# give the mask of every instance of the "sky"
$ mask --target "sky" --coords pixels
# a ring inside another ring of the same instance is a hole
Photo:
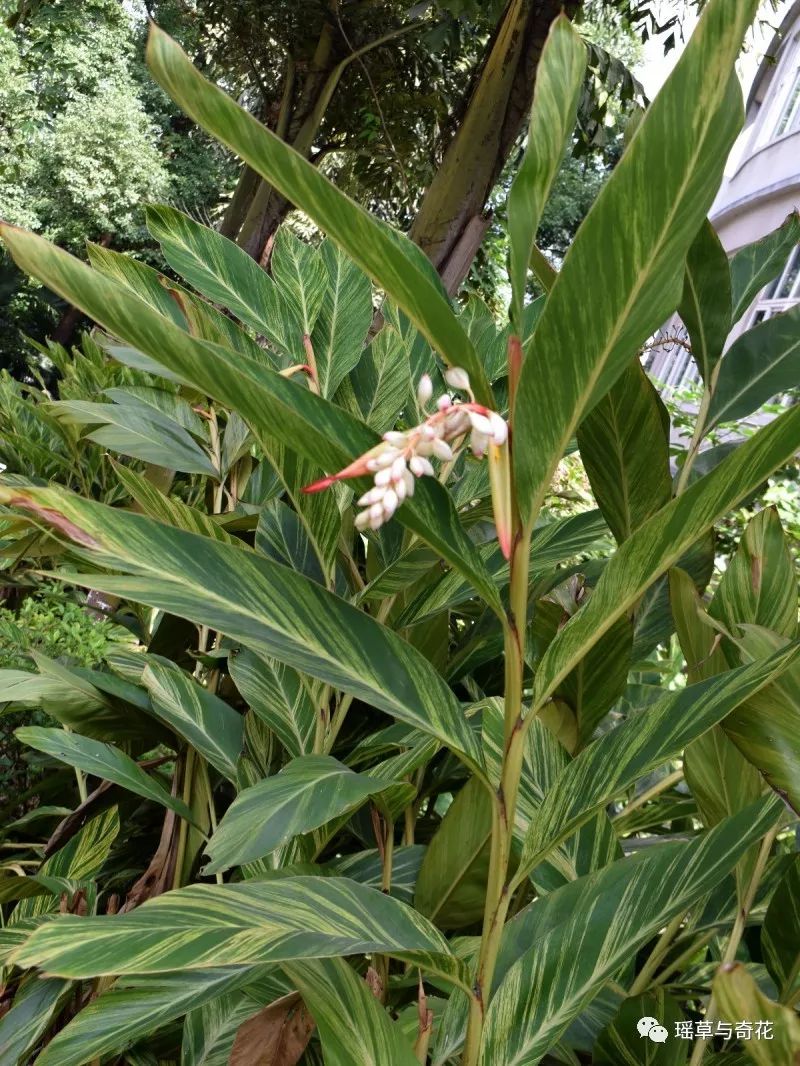
[[[791,0],[781,0],[775,11],[771,2],[764,2],[759,17],[751,33],[747,49],[739,63],[739,71],[746,97],[761,61],[774,33],[790,5]],[[663,53],[663,41],[659,38],[652,38],[644,47],[643,63],[636,71],[636,75],[643,84],[649,97],[653,97],[669,74],[677,61],[697,21],[696,15],[684,18],[684,40],[678,39],[676,47],[665,57]],[[674,11],[676,6],[674,0],[662,0],[658,10],[662,19]]]

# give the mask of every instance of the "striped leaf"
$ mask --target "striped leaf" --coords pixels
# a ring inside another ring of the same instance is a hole
[[[260,1003],[246,994],[247,989],[236,990],[214,999],[203,1005],[190,1011],[184,1019],[183,1034],[181,1045],[181,1066],[228,1066],[232,1059],[233,1048],[239,1031],[246,1022],[259,1012]]]
[[[322,395],[330,398],[344,379],[360,360],[373,317],[372,288],[369,280],[349,257],[333,241],[325,240],[319,250],[327,271],[328,279],[318,318],[311,338],[317,366],[318,380]]]
[[[482,918],[489,871],[489,855],[492,820],[491,797],[482,782],[473,777],[456,796],[426,849],[416,886],[414,903],[417,910],[443,929],[457,929],[472,925]]]
[[[97,271],[117,280],[137,294],[150,306],[183,328],[186,328],[186,320],[179,304],[169,293],[170,282],[151,267],[129,256],[89,242],[87,248],[89,262]]]
[[[753,664],[665,695],[653,705],[629,717],[623,724],[604,734],[590,745],[567,766],[545,798],[525,844],[518,878],[537,863],[549,849],[564,839],[594,813],[646,773],[679,754],[693,740],[729,714],[741,703],[773,681],[799,659],[800,645],[792,645]]]
[[[762,288],[782,271],[791,253],[800,239],[800,214],[796,211],[789,215],[782,225],[759,241],[743,248],[734,255],[730,263],[731,283],[733,302],[733,321],[737,322],[745,313]]]
[[[183,801],[170,795],[155,779],[150,776],[132,759],[117,748],[65,730],[33,726],[25,726],[15,730],[16,737],[24,743],[86,773],[117,784],[139,796],[157,803],[175,812],[188,821],[194,821],[191,812]]]
[[[721,423],[742,420],[775,396],[794,387],[800,377],[800,308],[793,308],[759,323],[736,340],[723,358],[708,413],[707,431]]]
[[[714,369],[721,358],[732,323],[731,269],[727,255],[712,224],[706,220],[700,229],[687,255],[683,294],[678,310],[692,342],[692,353],[704,382],[710,386]]]
[[[147,207],[147,222],[150,232],[160,245],[165,258],[173,269],[209,300],[228,309],[241,321],[269,340],[279,351],[300,357],[303,352],[301,322],[292,313],[282,293],[261,267],[237,245],[213,230],[196,222],[183,213],[164,205]]]
[[[577,234],[547,300],[523,363],[515,414],[515,464],[520,506],[527,521],[532,522],[539,510],[556,467],[579,423],[614,383],[639,348],[674,311],[680,300],[685,256],[710,207],[722,178],[724,164],[744,118],[740,91],[733,70],[747,28],[755,14],[758,0],[712,0],[669,79],[646,113],[636,133]]]
[[[272,275],[275,283],[296,316],[304,334],[310,336],[320,313],[328,282],[328,273],[319,251],[299,239],[285,226],[278,231],[274,244],[270,263]]]
[[[31,975],[22,984],[14,997],[13,1004],[0,1020],[0,1061],[7,1066],[23,1066],[31,1061],[30,1053],[50,1026],[72,989],[71,982],[55,979],[38,979]]]
[[[215,468],[207,454],[182,426],[153,409],[148,409],[128,403],[97,403],[86,401],[60,401],[52,405],[57,414],[80,425],[96,425],[100,427],[87,434],[87,438],[113,451],[156,465],[187,472],[215,476]]]
[[[244,541],[231,535],[217,522],[204,512],[190,506],[176,498],[166,496],[147,478],[125,465],[111,460],[115,472],[122,486],[137,504],[142,513],[169,525],[192,532],[199,533],[216,540],[235,545],[247,551],[248,545]]]
[[[709,474],[699,480],[650,519],[620,547],[607,565],[589,601],[558,634],[546,652],[536,677],[535,706],[540,706],[576,664],[622,614],[631,608],[650,584],[677,562],[681,557],[717,519],[758,487],[770,473],[789,459],[800,445],[800,409],[794,409],[776,419],[729,455]]]
[[[358,364],[339,388],[336,401],[375,431],[383,433],[394,426],[410,394],[412,382],[410,377],[408,361],[404,357],[403,342],[396,330],[389,326],[384,326],[360,358]]]
[[[257,717],[264,721],[275,734],[290,756],[295,757],[311,752],[314,740],[317,712],[307,686],[297,671],[276,660],[260,656],[247,648],[238,645],[230,649],[228,661],[229,672],[239,691]]]
[[[452,692],[424,657],[386,627],[308,579],[271,560],[190,533],[166,527],[147,518],[82,499],[62,489],[0,487],[0,500],[28,504],[46,521],[59,520],[62,534],[77,537],[93,561],[128,575],[120,577],[101,574],[70,575],[70,580],[115,595],[120,595],[213,628],[267,656],[274,657],[352,694],[437,738],[474,766],[480,767],[480,748]]]
[[[146,352],[180,378],[240,414],[267,442],[278,438],[288,449],[299,452],[318,468],[337,471],[376,444],[379,437],[366,426],[314,393],[264,366],[222,346],[196,340],[152,310],[134,294],[31,233],[0,224],[0,233],[19,265],[140,352]],[[465,574],[496,613],[502,612],[499,597],[474,545],[461,526],[449,493],[433,479],[427,478],[419,482],[415,495],[398,512],[399,521],[437,550],[458,571]]]
[[[276,774],[240,792],[224,816],[204,849],[210,860],[204,868],[204,874],[211,874],[264,857],[300,835],[321,827],[332,819],[353,811],[373,795],[378,794],[395,782],[356,773],[332,757],[321,755],[305,755],[291,761]]]
[[[243,717],[222,700],[174,665],[151,660],[144,671],[141,681],[150,694],[153,712],[197,751],[228,780],[235,782],[237,778],[237,764],[244,742]]]
[[[761,945],[766,966],[777,987],[779,1000],[784,1003],[794,999],[800,986],[800,856],[796,853],[789,858],[789,865],[774,891],[765,915],[761,933]]]
[[[13,959],[17,965],[35,966],[57,976],[91,977],[103,974],[159,974],[182,969],[189,971],[239,964],[278,962],[378,952],[390,954],[469,988],[467,968],[451,953],[447,942],[425,918],[387,895],[343,878],[287,877],[280,880],[222,885],[195,885],[165,893],[122,915],[81,918],[67,915],[38,927],[16,951]]]
[[[150,975],[145,978],[128,977],[117,980],[112,988],[88,1003],[49,1043],[37,1060],[43,1066],[82,1066],[103,1055],[124,1052],[127,1048],[190,1010],[197,1009],[221,996],[240,991],[263,967],[229,967],[223,968]]]
[[[634,361],[625,371],[605,396],[578,427],[577,437],[582,459],[597,503],[617,541],[621,543],[672,498],[672,481],[669,465],[669,420],[657,393],[640,364]]]
[[[748,1057],[759,1066],[777,1066],[782,1063],[789,1066],[800,1058],[800,1023],[795,1010],[781,1005],[769,999],[760,989],[743,964],[738,961],[720,966],[712,982],[712,992],[719,1016],[734,1026],[740,1026],[742,1019],[753,1020],[752,1038],[742,1041]],[[766,1040],[755,1035],[755,1026],[759,1020],[771,1023],[771,1037]]]
[[[326,1066],[418,1066],[418,1060],[404,1037],[400,1026],[391,1020],[363,979],[359,978],[350,966],[340,959],[321,959],[302,963],[295,962],[284,968],[300,992],[317,1025],[324,1054]]]
[[[735,633],[739,622],[762,626],[791,639],[797,634],[798,582],[794,564],[777,510],[768,506],[749,521],[735,553],[721,579],[709,608],[709,615],[722,623],[728,631]]]
[[[498,965],[498,976],[503,978],[488,1008],[481,1051],[481,1066],[493,1066],[499,1059],[509,1066],[533,1066],[559,1038],[568,1025],[646,941],[721,881],[748,847],[761,838],[776,821],[781,803],[771,796],[725,822],[689,844],[669,844],[629,857],[568,885],[532,904],[506,927]]]
[[[687,1059],[687,1043],[674,1038],[676,1023],[684,1020],[683,1012],[675,1000],[661,989],[657,989],[651,994],[632,997],[624,1000],[611,1023],[600,1034],[593,1048],[593,1066],[685,1066]],[[642,1018],[655,1018],[667,1031],[669,1039],[661,1043],[644,1038],[637,1025]]]
[[[511,318],[520,330],[530,260],[543,209],[571,138],[577,118],[577,109],[587,64],[587,52],[579,34],[574,30],[568,18],[563,14],[552,23],[537,66],[526,151],[510,189],[507,208],[512,299]]]
[[[182,110],[237,154],[292,203],[306,213],[339,246],[398,304],[429,342],[449,363],[466,368],[479,402],[491,404],[491,392],[475,350],[452,311],[441,287],[431,278],[431,270],[420,251],[404,236],[373,218],[343,194],[311,164],[215,86],[205,80],[178,45],[154,25],[148,43],[147,60],[155,78]]]
[[[770,685],[741,704],[724,723],[725,732],[746,759],[755,766],[766,781],[796,812],[800,812],[800,672],[797,664],[793,664]],[[749,662],[790,646],[785,637],[758,626],[742,626],[743,635],[737,642],[743,661]]]

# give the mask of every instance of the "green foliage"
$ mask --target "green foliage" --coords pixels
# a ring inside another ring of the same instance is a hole
[[[796,566],[779,515],[764,506],[763,484],[792,462],[800,444],[800,409],[792,407],[706,461],[701,446],[719,432],[711,411],[754,381],[747,362],[724,343],[741,277],[768,269],[759,250],[728,268],[704,219],[742,115],[732,70],[756,0],[709,0],[693,40],[575,236],[545,297],[527,304],[528,264],[543,206],[569,138],[582,45],[562,18],[545,44],[530,128],[554,134],[532,140],[513,191],[513,320],[501,327],[474,296],[457,314],[427,263],[406,239],[365,212],[206,79],[162,31],[154,31],[149,52],[154,75],[177,102],[307,212],[326,237],[319,247],[280,230],[266,271],[218,233],[169,207],[151,208],[148,220],[181,284],[107,249],[93,249],[88,266],[30,231],[4,226],[1,234],[16,263],[99,325],[82,352],[50,351],[63,376],[58,398],[7,383],[4,409],[26,425],[0,483],[5,559],[18,584],[42,571],[107,598],[131,622],[131,645],[106,647],[91,669],[37,654],[32,670],[10,662],[0,678],[11,711],[36,703],[59,726],[21,728],[18,736],[41,755],[63,803],[43,861],[29,819],[8,825],[0,880],[1,950],[14,1006],[0,1021],[0,1046],[47,1066],[80,1066],[107,1057],[190,1066],[282,1047],[286,1063],[490,1065],[505,1061],[636,1061],[630,1021],[645,1004],[668,1020],[756,1013],[775,1021],[781,1047],[797,1049],[797,933],[781,936],[781,914],[796,907],[798,667]],[[684,300],[705,385],[675,479],[670,466],[671,420],[639,362],[648,333]],[[754,514],[733,554],[714,549],[714,530],[745,502]],[[799,320],[787,314],[771,356],[783,369]],[[560,515],[565,486],[581,493],[584,513]],[[736,343],[760,346],[758,327]]]
[[[30,665],[30,655],[40,653],[50,658],[63,658],[82,666],[92,666],[102,661],[109,652],[119,631],[110,621],[93,617],[87,610],[85,604],[69,596],[60,585],[47,585],[33,595],[25,596],[17,612],[5,606],[0,607],[0,668],[26,670]]]

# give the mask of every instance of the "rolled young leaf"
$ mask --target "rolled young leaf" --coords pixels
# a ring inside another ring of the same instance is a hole
[[[692,341],[692,353],[705,385],[711,385],[713,372],[722,354],[732,323],[731,270],[728,257],[710,221],[705,221],[688,252],[682,299],[678,310]]]

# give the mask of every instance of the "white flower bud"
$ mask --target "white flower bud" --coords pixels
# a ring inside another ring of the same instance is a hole
[[[445,372],[445,379],[448,385],[452,388],[461,391],[468,391],[470,387],[469,377],[466,371],[460,367],[450,367]]]
[[[369,526],[373,531],[377,531],[382,525],[384,521],[383,513],[381,508],[381,512],[379,516],[373,516],[370,512]]]
[[[378,455],[375,461],[379,470],[391,466],[398,454],[398,450],[394,447],[387,447],[382,453]]]
[[[394,490],[398,499],[398,506],[406,498],[407,492],[405,476],[394,484]]]
[[[368,512],[371,520],[378,518],[383,518],[383,505],[381,502],[377,502],[370,507]]]
[[[491,412],[489,419],[492,426],[492,440],[495,445],[499,446],[505,443],[508,437],[508,426],[505,420],[496,412]]]
[[[395,482],[402,478],[406,470],[406,459],[402,456],[398,456],[394,461],[391,467],[391,478],[392,482]]]
[[[405,485],[407,497],[411,497],[414,495],[415,487],[415,481],[414,477],[409,470],[406,470],[403,479]]]
[[[471,411],[469,417],[472,427],[480,433],[489,437],[493,436],[494,428],[489,418],[477,412]]]
[[[431,399],[433,392],[433,386],[431,378],[428,374],[423,374],[419,382],[417,392],[417,397],[419,405],[424,408]]]
[[[389,484],[392,479],[390,467],[384,467],[375,474],[374,481],[376,487],[383,488],[389,485]]]
[[[385,494],[382,503],[384,518],[386,521],[392,516],[397,508],[399,501],[396,491],[392,489],[388,489]]]
[[[449,445],[442,439],[437,439],[432,442],[433,454],[438,458],[444,461],[450,461],[453,457],[453,452]]]
[[[426,423],[421,426],[420,429],[421,439],[427,441],[433,440],[437,435],[436,429],[432,426]]]
[[[370,472],[374,472],[379,469],[378,461],[375,457],[366,462],[366,469]]]
[[[367,492],[357,501],[357,505],[361,507],[368,507],[381,501],[385,493],[385,489],[380,487],[375,486]]]
[[[434,470],[429,460],[423,456],[415,455],[410,462],[410,469],[415,476],[420,477],[425,475],[430,476],[434,475]]]
[[[437,409],[442,412],[452,406],[452,398],[447,394],[442,394],[437,401]]]
[[[462,406],[454,406],[447,416],[444,430],[446,436],[452,438],[460,435],[468,430],[470,425],[469,418],[469,413],[464,410]]]
[[[478,458],[482,458],[488,447],[490,436],[481,432],[474,428],[471,433],[470,444],[473,454]]]
[[[358,531],[364,531],[369,526],[370,520],[370,512],[366,510],[357,514],[355,521],[355,526]]]
[[[406,433],[395,431],[389,431],[383,435],[383,440],[393,446],[400,448],[405,448],[408,442]]]

